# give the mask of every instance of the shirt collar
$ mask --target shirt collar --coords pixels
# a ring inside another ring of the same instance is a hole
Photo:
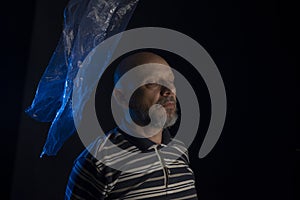
[[[143,151],[148,150],[155,145],[157,145],[157,144],[147,138],[140,138],[132,136],[126,133],[118,127],[117,126],[117,131],[123,135],[125,139],[126,139],[131,143],[137,147],[141,150]],[[164,129],[162,133],[162,146],[166,146],[171,140],[171,136],[169,131],[168,129]]]

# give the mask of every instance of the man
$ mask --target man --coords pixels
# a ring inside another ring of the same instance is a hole
[[[187,199],[197,199],[194,177],[193,173],[189,166],[187,150],[183,143],[171,138],[170,134],[167,128],[175,123],[177,118],[176,107],[176,93],[174,85],[174,76],[167,62],[161,57],[153,53],[147,52],[140,52],[129,56],[121,62],[115,72],[115,88],[113,95],[118,107],[122,111],[117,116],[120,120],[119,126],[110,132],[104,137],[98,139],[76,159],[66,190],[66,199]],[[134,76],[124,80],[122,76],[132,71]],[[137,88],[132,95],[130,91],[136,87]],[[138,85],[140,82],[146,84]]]

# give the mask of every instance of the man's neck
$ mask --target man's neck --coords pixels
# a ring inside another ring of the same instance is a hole
[[[133,136],[135,135],[133,134],[132,133],[132,132],[141,137],[146,138],[147,138],[153,142],[157,144],[161,144],[162,142],[162,129],[158,130],[155,130],[158,132],[155,134],[151,134],[151,136],[149,137],[146,136],[150,134],[145,131],[147,131],[144,127],[134,126],[130,125],[126,120],[122,120],[122,123],[120,127],[123,130],[127,133]],[[154,132],[152,129],[151,132]],[[150,130],[149,128],[148,130]]]
[[[157,144],[161,144],[162,142],[162,131],[159,132],[159,133],[155,135],[148,138],[148,139]]]

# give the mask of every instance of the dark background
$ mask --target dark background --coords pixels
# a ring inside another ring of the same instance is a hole
[[[296,30],[299,23],[295,5],[278,1],[225,1],[209,0],[201,1],[157,0],[145,1],[141,0],[127,29],[146,26],[157,26],[177,30],[193,38],[203,46],[215,61],[223,77],[228,97],[228,109],[226,122],[221,138],[211,153],[203,159],[196,158],[201,143],[194,143],[190,149],[192,167],[195,171],[198,194],[200,199],[296,199],[295,193],[299,188],[299,149],[299,130],[296,126],[296,114],[298,107],[297,93],[299,93],[296,77],[298,40]],[[1,3],[0,21],[1,33],[1,67],[2,71],[1,84],[1,183],[1,199],[58,199],[62,199],[68,175],[74,159],[83,148],[81,143],[76,135],[67,141],[56,157],[39,158],[50,124],[37,122],[24,114],[24,109],[31,104],[39,80],[56,46],[62,29],[63,9],[68,2],[64,0],[28,0]]]

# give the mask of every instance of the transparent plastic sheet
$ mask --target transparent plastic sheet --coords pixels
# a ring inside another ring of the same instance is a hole
[[[74,80],[81,64],[85,58],[96,46],[109,37],[118,33],[124,31],[130,19],[139,0],[70,0],[64,12],[64,26],[62,35],[46,69],[39,83],[36,94],[31,106],[25,111],[28,115],[37,120],[43,122],[52,122],[41,156],[45,155],[56,155],[63,144],[75,131],[75,127],[73,119],[72,100],[72,95]],[[73,105],[76,109],[81,110],[94,88],[81,88],[79,84],[77,88],[83,92],[79,105]],[[108,63],[110,58],[117,43],[105,53],[106,60],[101,61],[98,65],[103,67]],[[102,72],[99,68],[99,77]],[[93,83],[94,86],[98,83]]]

